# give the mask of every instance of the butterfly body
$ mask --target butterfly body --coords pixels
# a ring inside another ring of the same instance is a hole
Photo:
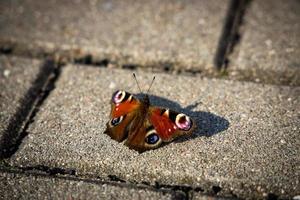
[[[159,147],[164,142],[169,142],[181,135],[190,134],[195,127],[195,125],[191,118],[184,114],[175,112],[168,109],[151,106],[149,96],[146,95],[140,100],[136,98],[131,94],[127,92],[119,90],[114,93],[112,97],[110,118],[105,133],[109,135],[113,139],[119,142],[125,141],[125,145],[140,152]]]

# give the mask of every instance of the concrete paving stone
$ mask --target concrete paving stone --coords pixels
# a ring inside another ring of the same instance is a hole
[[[253,79],[259,82],[265,82],[281,84],[300,85],[300,15],[300,2],[296,0],[284,1],[286,0],[268,0],[264,1],[252,1],[244,17],[244,22],[241,33],[241,39],[230,60],[229,75],[238,79],[251,77]]]
[[[42,176],[26,174],[20,174],[0,172],[0,199],[72,199],[132,199],[136,200],[140,199],[144,200],[157,199],[174,199],[176,196],[176,192],[163,190],[165,191],[154,190],[149,188],[144,188],[121,184],[101,183],[94,181],[88,181],[64,178],[65,177]],[[185,197],[180,192],[176,197]]]
[[[300,174],[300,141],[299,137],[300,121],[300,87],[275,86],[251,83],[162,74],[156,74],[156,81],[151,90],[150,100],[155,105],[164,106],[187,113],[196,121],[198,128],[191,137],[185,137],[158,149],[145,152],[141,154],[111,139],[103,133],[110,111],[110,99],[113,92],[118,89],[124,89],[133,93],[139,93],[132,75],[132,71],[74,65],[68,65],[63,70],[61,75],[56,84],[56,89],[52,91],[28,129],[29,134],[24,140],[18,152],[5,162],[12,166],[30,166],[43,165],[51,167],[70,168],[76,170],[76,174],[80,176],[105,177],[113,175],[127,181],[142,182],[176,185],[188,185],[195,188],[199,187],[206,192],[217,192],[220,196],[233,195],[243,198],[261,198],[271,194],[284,198],[295,196],[300,190],[299,178]],[[142,88],[146,89],[152,78],[152,73],[137,71],[137,76]]]
[[[0,40],[17,41],[16,50],[18,42],[27,45],[30,50],[34,44],[38,48],[44,47],[45,51],[56,53],[60,50],[71,50],[73,56],[92,55],[95,60],[107,59],[122,64],[135,64],[143,66],[176,67],[192,68],[196,70],[211,70],[213,59],[221,32],[229,0],[205,1],[192,0],[188,1],[174,1],[170,0],[164,1],[135,1],[131,0],[123,1],[104,1],[90,0],[86,1],[76,0],[71,1],[67,0],[60,1],[52,0],[48,1],[20,0],[15,1],[0,1],[1,10],[0,25]]]
[[[3,148],[7,145],[7,140],[3,139],[8,135],[12,135],[16,136],[18,130],[24,125],[23,121],[25,120],[27,114],[29,113],[30,105],[29,105],[32,100],[33,96],[36,95],[36,90],[41,81],[37,78],[41,76],[40,72],[43,64],[40,60],[33,59],[19,58],[16,57],[0,55],[0,122],[0,142],[1,156]],[[45,74],[47,73],[45,70]]]

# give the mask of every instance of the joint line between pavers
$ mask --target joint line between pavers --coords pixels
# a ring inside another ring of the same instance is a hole
[[[103,178],[98,177],[96,178],[85,178],[77,176],[75,170],[74,169],[52,168],[46,166],[38,165],[40,166],[23,167],[13,166],[5,165],[7,166],[2,165],[0,168],[0,172],[10,173],[15,174],[21,174],[29,176],[31,175],[33,176],[49,178],[54,178],[71,181],[80,181],[88,183],[101,185],[106,184],[113,186],[115,186],[132,189],[131,188],[141,189],[145,190],[145,189],[157,192],[161,192],[172,193],[177,197],[174,193],[180,194],[181,199],[189,199],[185,191],[179,189],[175,189],[171,187],[158,188],[155,186],[144,184],[139,183],[123,182],[112,180],[114,181],[107,181]],[[50,171],[55,171],[58,173],[53,173]],[[74,173],[69,173],[69,171],[73,171]]]
[[[223,24],[223,29],[220,36],[214,60],[214,64],[217,69],[219,70],[223,70],[225,71],[228,66],[229,62],[229,55],[233,52],[234,48],[238,43],[241,37],[239,30],[242,24],[243,18],[246,10],[249,6],[251,0],[231,0],[230,4],[229,4],[226,16],[224,26]]]
[[[82,175],[80,176],[76,174],[76,169],[72,169],[68,168],[67,169],[56,167],[51,167],[42,165],[22,167],[16,166],[11,166],[8,164],[4,165],[3,162],[0,168],[0,172],[4,172],[18,174],[23,174],[36,176],[47,177],[53,177],[66,180],[79,181],[83,181],[88,183],[97,184],[108,184],[123,187],[131,188],[133,187],[141,189],[149,189],[154,191],[167,192],[173,191],[183,193],[184,195],[182,199],[192,199],[192,195],[195,193],[212,197],[216,196],[220,197],[218,193],[223,189],[218,186],[214,185],[210,188],[212,189],[207,191],[202,188],[198,187],[194,187],[186,185],[173,185],[161,184],[157,182],[153,185],[149,183],[143,182],[135,182],[123,180],[118,177],[114,175],[111,175],[105,178],[103,177],[93,177]],[[232,193],[230,199],[237,199],[236,195]],[[104,180],[108,178],[111,180]]]
[[[24,42],[15,40],[10,38],[6,39],[0,38],[0,54],[13,55],[23,57],[36,58],[41,59],[52,58],[56,63],[64,65],[69,64],[79,64],[97,67],[112,67],[124,69],[129,70],[135,70],[140,69],[145,70],[149,70],[160,72],[176,72],[179,74],[186,74],[191,75],[204,74],[208,76],[213,75],[203,70],[199,69],[196,67],[191,66],[188,68],[176,67],[177,65],[181,66],[183,65],[175,61],[171,62],[167,60],[157,60],[147,64],[135,63],[124,61],[130,55],[124,55],[111,58],[109,55],[99,58],[98,53],[94,53],[79,47],[70,46],[67,48],[61,49],[53,44],[48,44],[51,48],[46,46],[46,43],[44,47],[42,42],[38,42],[34,43],[29,46]]]
[[[22,142],[23,138],[27,136],[27,130],[29,126],[32,122],[39,108],[52,90],[47,90],[50,86],[54,86],[55,82],[60,74],[60,67],[50,60],[46,60],[41,67],[39,73],[29,89],[24,96],[20,101],[20,106],[17,110],[13,117],[10,121],[0,141],[0,147],[1,145],[0,154],[0,159],[10,158],[18,149]]]

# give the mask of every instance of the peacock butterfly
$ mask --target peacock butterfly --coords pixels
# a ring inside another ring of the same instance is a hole
[[[111,108],[110,119],[106,125],[107,127],[104,133],[108,134],[113,139],[119,142],[125,141],[125,145],[132,149],[139,151],[140,153],[144,151],[157,148],[162,145],[162,143],[170,142],[180,136],[189,134],[195,129],[195,123],[190,117],[185,114],[176,112],[166,108],[155,107],[150,105],[150,100],[148,94],[147,94],[155,78],[155,76],[147,92],[142,99],[138,99],[128,92],[121,90],[116,91],[112,96],[111,103]],[[139,88],[140,90],[135,74],[133,74]]]

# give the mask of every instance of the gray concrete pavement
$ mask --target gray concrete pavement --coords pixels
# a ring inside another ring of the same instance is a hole
[[[31,111],[32,106],[43,85],[44,81],[49,73],[51,68],[50,66],[44,65],[42,61],[34,59],[18,58],[19,57],[1,55],[0,58],[0,106],[0,158],[9,151],[12,146],[11,144],[15,143],[14,139],[18,137],[25,123],[27,117]]]
[[[110,110],[109,100],[113,91],[120,88],[133,92],[137,92],[137,87],[132,77],[131,71],[82,66],[75,66],[69,65],[64,68],[61,76],[56,84],[56,89],[51,93],[28,129],[29,135],[24,140],[18,152],[7,161],[10,165],[19,166],[45,165],[45,166],[76,169],[76,173],[81,176],[97,176],[106,177],[110,175],[114,175],[127,181],[144,182],[177,185],[188,185],[201,188],[207,192],[212,192],[212,187],[220,188],[219,195],[226,195],[233,194],[243,198],[263,198],[272,193],[284,198],[298,194],[299,188],[300,162],[299,153],[299,107],[300,88],[257,84],[246,82],[225,81],[214,79],[202,79],[184,76],[157,74],[156,81],[153,87],[151,99],[154,104],[169,107],[173,109],[185,112],[195,119],[199,128],[195,132],[192,137],[177,141],[156,150],[140,154],[113,140],[103,134]],[[142,87],[146,88],[154,74],[137,71],[138,78]]]
[[[149,200],[162,199],[164,200],[178,198],[184,198],[184,194],[177,193],[173,191],[169,190],[160,191],[145,187],[135,187],[124,184],[111,183],[107,183],[99,181],[86,181],[78,179],[70,179],[64,176],[58,177],[49,177],[41,175],[6,173],[0,172],[0,198],[3,199],[126,199],[130,200],[134,199]]]
[[[211,70],[213,60],[225,16],[228,1],[174,1],[93,1],[56,1],[52,0],[43,2],[27,0],[25,1],[1,1],[0,6],[2,11],[0,36],[1,40],[10,39],[16,39],[17,43],[24,42],[28,48],[35,45],[41,47],[47,52],[55,52],[71,50],[71,56],[78,57],[90,54],[97,60],[107,59],[120,64],[145,66],[166,67],[182,67],[186,69],[192,68],[196,70]],[[17,45],[13,48],[18,49]]]
[[[300,177],[300,112],[299,23],[299,1],[268,0],[264,1],[249,1],[240,29],[240,39],[229,56],[228,70],[222,74],[212,71],[213,62],[224,23],[228,1],[131,1],[73,0],[51,1],[17,0],[13,1],[0,1],[0,193],[0,199],[22,198],[51,199],[71,198],[182,199],[244,198],[249,199],[265,198],[270,199],[300,197]],[[136,84],[132,77],[132,70],[121,70],[114,67],[133,68],[144,91],[157,71],[156,80],[151,90],[150,98],[152,103],[186,113],[195,119],[198,127],[192,136],[184,137],[158,149],[140,154],[113,140],[103,133],[110,109],[109,101],[113,92],[121,88],[133,93],[139,93]],[[66,63],[61,74],[54,67],[54,63],[50,59],[60,64]],[[224,77],[229,80],[203,78],[202,75]],[[74,61],[88,65],[73,65]]]
[[[59,6],[55,0],[44,2],[27,0],[25,1],[1,1],[0,34],[0,46],[6,51],[12,51],[16,54],[37,57],[42,57],[46,55],[57,55],[65,60],[83,60],[94,63],[109,62],[117,66],[158,68],[164,70],[186,71],[211,76],[221,76],[213,70],[213,63],[224,22],[229,1],[189,1],[179,2],[165,1],[161,2],[155,1],[136,2],[130,1],[60,1]],[[234,52],[229,57],[228,73],[224,73],[223,77],[230,79],[255,81],[265,83],[291,85],[300,85],[299,71],[299,49],[300,44],[298,38],[300,16],[298,11],[299,2],[295,0],[287,3],[283,0],[265,1],[266,2],[255,1],[251,2],[245,13],[240,31],[240,40],[234,47]]]
[[[252,1],[244,17],[243,25],[241,29],[241,38],[239,44],[235,47],[234,54],[230,57],[229,73],[230,77],[238,79],[252,79],[258,82],[269,82],[279,84],[300,85],[300,25],[300,2],[296,0],[284,1],[286,0],[267,0],[265,1]]]

